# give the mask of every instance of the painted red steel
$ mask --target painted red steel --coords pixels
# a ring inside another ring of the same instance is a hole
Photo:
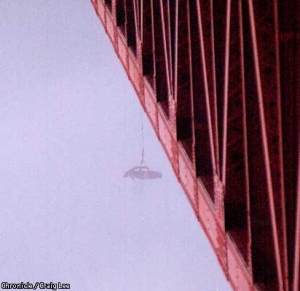
[[[296,0],[147,0],[92,0],[95,11],[102,23],[152,125],[172,165],[174,172],[183,188],[196,216],[208,237],[223,270],[234,290],[249,291],[299,291],[300,262],[300,133],[300,2]]]

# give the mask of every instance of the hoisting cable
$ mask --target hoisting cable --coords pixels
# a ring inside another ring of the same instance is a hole
[[[143,122],[142,120],[141,129],[142,141],[142,145],[141,160],[141,165],[143,165],[145,163],[144,158],[144,133],[143,126]]]

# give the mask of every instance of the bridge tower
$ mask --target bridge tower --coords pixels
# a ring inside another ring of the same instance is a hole
[[[299,143],[300,129],[300,0],[96,0],[92,0],[95,11],[101,21],[149,119],[172,165],[174,172],[182,186],[198,220],[207,235],[225,274],[235,291],[299,291],[300,237],[300,157]]]

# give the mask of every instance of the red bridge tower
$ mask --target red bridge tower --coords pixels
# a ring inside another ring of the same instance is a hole
[[[300,169],[299,163],[300,113],[300,0],[95,0],[91,1],[136,92],[141,104],[148,116],[199,221],[206,233],[224,271],[234,290],[247,291],[299,291],[300,237]]]

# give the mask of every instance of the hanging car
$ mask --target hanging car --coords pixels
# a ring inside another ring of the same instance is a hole
[[[148,179],[153,179],[162,178],[162,174],[160,172],[156,171],[150,170],[148,166],[136,166],[125,172],[124,177],[130,177],[133,179],[143,179],[141,180]]]

